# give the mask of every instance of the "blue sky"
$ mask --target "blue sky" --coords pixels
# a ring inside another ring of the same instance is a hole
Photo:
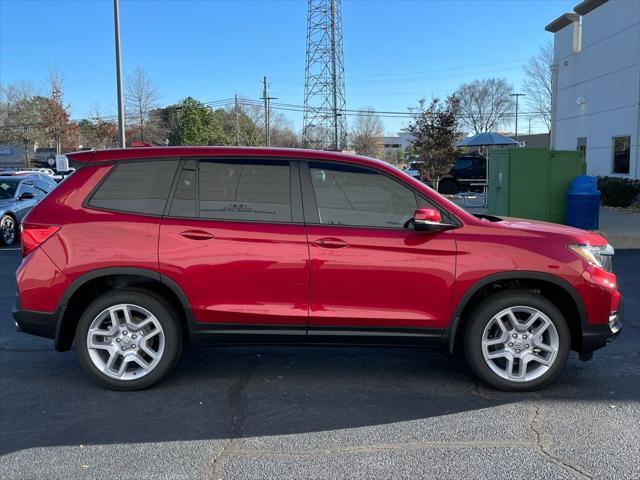
[[[506,77],[517,89],[522,85],[522,64],[552,37],[543,27],[562,13],[571,10],[578,0],[429,1],[343,0],[343,25],[347,108],[373,107],[379,110],[404,110],[422,97],[445,96],[463,82],[490,76]],[[138,65],[146,70],[159,90],[161,104],[170,104],[189,95],[206,102],[240,95],[253,98],[261,97],[261,78],[266,74],[271,80],[271,94],[281,102],[302,104],[304,88],[306,1],[120,0],[121,35],[124,73],[131,72]],[[39,1],[0,0],[0,83],[6,84],[25,79],[43,88],[49,66],[54,65],[62,72],[65,86],[65,101],[71,106],[73,118],[87,117],[97,103],[105,116],[116,113],[112,0]],[[384,119],[386,132],[394,132],[403,126],[404,120]],[[301,125],[301,113],[289,116],[298,129]]]

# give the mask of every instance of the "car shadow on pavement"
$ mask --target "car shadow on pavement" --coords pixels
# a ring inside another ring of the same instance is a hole
[[[334,430],[415,420],[527,401],[536,398],[587,400],[607,399],[616,391],[616,401],[640,400],[640,387],[630,386],[622,377],[612,377],[592,364],[584,364],[573,358],[557,382],[539,394],[519,394],[499,392],[482,385],[472,377],[460,356],[449,356],[439,351],[412,348],[264,347],[194,347],[188,349],[174,371],[166,379],[150,389],[137,392],[113,392],[93,384],[77,365],[72,353],[61,354],[51,351],[2,352],[0,356],[13,355],[17,365],[2,376],[2,422],[0,453],[45,446],[136,443],[266,436]]]

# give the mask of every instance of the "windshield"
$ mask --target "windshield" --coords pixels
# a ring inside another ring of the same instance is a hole
[[[12,179],[0,179],[0,199],[9,199],[14,197],[17,188],[19,183],[19,181]]]

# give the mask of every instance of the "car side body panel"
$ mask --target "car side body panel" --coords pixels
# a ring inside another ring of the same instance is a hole
[[[351,327],[356,329],[365,327],[394,328],[423,328],[444,329],[448,323],[452,308],[453,286],[455,277],[456,245],[454,231],[431,234],[412,230],[378,229],[324,225],[309,225],[307,229],[311,259],[310,312],[309,327]],[[334,248],[322,247],[322,239],[335,239],[343,243],[344,247]]]
[[[69,284],[87,272],[116,266],[122,268],[139,268],[158,272],[157,246],[160,218],[148,215],[104,211],[85,206],[86,198],[111,167],[109,164],[83,168],[59,185],[60,192],[55,196],[47,196],[41,203],[45,208],[32,210],[24,221],[35,224],[48,224],[53,219],[61,225],[60,230],[40,247],[60,271],[64,272],[66,280]]]
[[[160,273],[181,286],[189,301],[196,321],[209,324],[266,325],[293,325],[306,327],[308,312],[309,257],[304,225],[214,221],[199,219],[164,218],[162,223],[159,248]],[[185,237],[186,232],[199,232],[208,236],[202,239]]]

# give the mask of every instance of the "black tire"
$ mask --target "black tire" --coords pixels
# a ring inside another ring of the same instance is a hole
[[[96,382],[112,390],[125,390],[129,391],[145,389],[157,382],[168,373],[178,360],[182,350],[182,338],[179,318],[173,307],[159,295],[146,289],[133,287],[129,287],[104,294],[89,305],[80,318],[76,329],[75,340],[76,357],[82,366]],[[160,324],[164,333],[164,350],[156,366],[142,378],[127,380],[113,378],[100,371],[91,359],[87,345],[87,337],[90,326],[94,319],[107,308],[119,304],[132,304],[144,308],[153,314]]]
[[[444,179],[439,182],[438,187],[438,192],[442,194],[450,194],[452,195],[458,193],[459,189],[456,181],[452,179]]]
[[[0,245],[12,246],[17,242],[19,235],[19,226],[17,220],[11,215],[5,213],[0,220]]]
[[[478,305],[471,314],[465,327],[464,344],[465,355],[470,368],[484,382],[497,389],[507,391],[533,391],[543,388],[554,380],[566,364],[570,349],[571,337],[569,328],[563,315],[555,305],[541,295],[524,291],[511,290],[495,294],[487,298]],[[530,307],[538,310],[546,315],[556,329],[559,342],[555,360],[546,372],[537,378],[527,381],[513,381],[503,378],[491,369],[484,357],[482,349],[482,339],[484,330],[493,317],[505,309],[518,306]]]

